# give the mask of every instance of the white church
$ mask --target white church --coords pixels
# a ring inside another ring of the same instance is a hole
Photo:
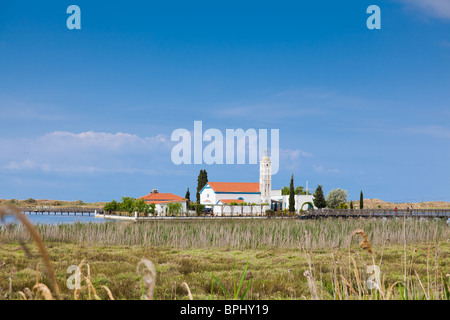
[[[236,215],[241,214],[264,215],[267,209],[278,210],[289,209],[289,195],[282,195],[282,189],[272,190],[271,177],[271,160],[266,154],[260,162],[260,177],[259,182],[208,182],[200,192],[200,203],[213,210],[214,214],[219,215]],[[313,195],[295,195],[295,208],[297,213],[301,209],[310,209],[313,205]]]

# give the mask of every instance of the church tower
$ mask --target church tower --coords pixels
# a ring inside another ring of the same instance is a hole
[[[264,156],[260,162],[260,187],[261,199],[261,203],[266,203],[270,205],[271,203],[271,161],[266,152]]]

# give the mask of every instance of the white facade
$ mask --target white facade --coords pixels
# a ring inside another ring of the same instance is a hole
[[[260,162],[260,195],[261,197],[260,202],[262,203],[266,203],[270,205],[271,201],[271,163],[270,159],[266,154],[262,159]]]
[[[298,211],[301,209],[306,210],[310,209],[310,207],[309,202],[312,206],[312,208],[317,209],[314,205],[313,200],[314,199],[313,195],[296,195],[294,196],[295,202],[295,210]],[[279,194],[271,196],[273,201],[281,202],[281,207],[277,208],[281,210],[288,209],[289,211],[289,195],[281,195],[281,190],[279,190]]]
[[[170,203],[156,203],[155,206],[155,213],[159,216],[165,216],[169,215],[168,213],[168,209],[167,205]],[[182,205],[180,210],[179,215],[185,214],[187,211],[187,206],[186,201],[175,202],[178,203],[179,203]]]
[[[208,207],[213,209],[214,214],[221,216],[248,214],[256,215],[261,214],[265,214],[266,210],[273,209],[282,210],[289,209],[289,195],[282,195],[281,190],[271,190],[271,162],[269,157],[265,155],[260,162],[260,175],[259,184],[251,183],[223,183],[213,182],[207,183],[200,193],[200,203]],[[297,212],[301,209],[305,210],[310,209],[311,205],[314,209],[313,200],[313,195],[295,195],[295,209]],[[228,205],[232,199],[241,200],[247,205]],[[237,190],[247,190],[247,192],[238,191],[234,192],[234,188]],[[227,188],[223,188],[224,184],[228,184]],[[258,204],[252,206],[248,204]]]
[[[219,200],[224,199],[240,199],[247,203],[252,203],[261,204],[261,197],[260,193],[231,193],[219,192],[221,193],[216,192],[207,184],[203,189],[200,194],[200,203],[207,206],[214,205],[218,204]]]

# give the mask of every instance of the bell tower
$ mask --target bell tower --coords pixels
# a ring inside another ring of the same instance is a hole
[[[267,155],[267,151],[266,151],[264,156],[260,162],[260,187],[261,199],[261,203],[266,203],[270,205],[271,203],[271,161],[269,157]]]

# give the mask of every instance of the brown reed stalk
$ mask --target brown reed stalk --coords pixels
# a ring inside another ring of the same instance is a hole
[[[145,300],[153,300],[154,298],[154,291],[156,283],[156,276],[157,276],[155,267],[153,263],[151,261],[146,259],[141,259],[138,263],[136,267],[136,272],[139,274],[143,275],[144,287],[146,289],[146,293],[141,297]],[[143,266],[143,268],[140,267]]]
[[[193,300],[193,297],[189,287],[187,283],[185,282],[183,282],[182,285],[184,285],[186,288],[188,292],[189,299],[192,300]]]
[[[10,205],[0,206],[0,219],[3,219],[7,216],[12,216],[19,220],[26,228],[31,236],[33,240],[36,244],[46,267],[47,274],[49,278],[55,292],[57,299],[60,299],[60,291],[57,283],[56,278],[55,272],[47,251],[45,246],[39,234],[34,226],[30,221],[17,207]]]
[[[39,283],[33,287],[33,290],[37,290],[36,291],[41,293],[45,300],[54,300],[50,290],[45,284]]]
[[[307,279],[308,285],[311,295],[311,300],[319,300],[319,298],[317,292],[317,287],[315,283],[314,279],[310,270],[306,270],[303,274]]]
[[[115,300],[110,289],[106,286],[102,286],[102,287],[107,293],[110,299],[111,300]]]
[[[360,235],[362,238],[363,239],[359,245],[361,248],[367,251],[373,256],[374,253],[373,252],[371,244],[367,235],[362,229],[356,229],[353,233],[353,237],[357,236],[355,235]]]
[[[25,296],[24,292],[20,291],[18,291],[18,293],[22,299],[23,300],[28,300],[26,294]]]

